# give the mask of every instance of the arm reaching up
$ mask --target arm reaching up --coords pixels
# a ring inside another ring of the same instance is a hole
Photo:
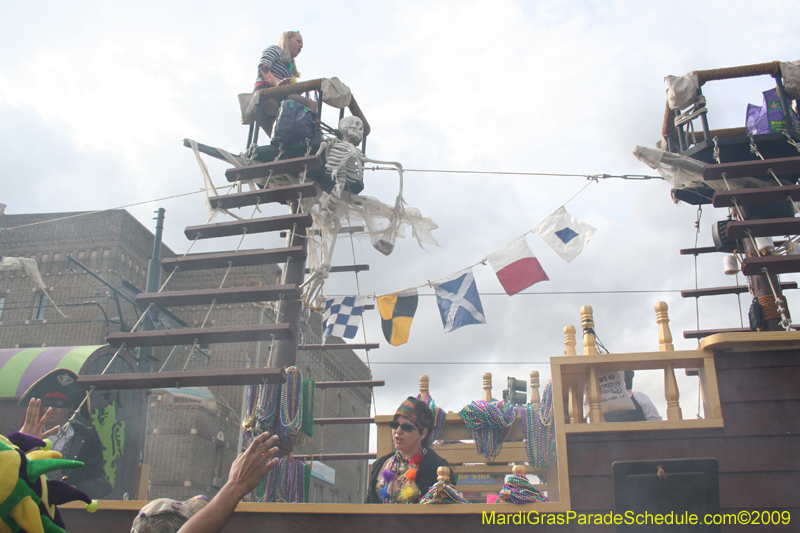
[[[181,529],[181,533],[216,533],[220,532],[242,498],[256,487],[264,477],[277,463],[278,459],[274,457],[278,450],[275,446],[279,438],[266,432],[258,436],[243,453],[236,458],[231,467],[228,480],[212,501],[190,519]]]

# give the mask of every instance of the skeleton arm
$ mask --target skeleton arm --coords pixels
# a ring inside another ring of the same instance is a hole
[[[375,160],[367,157],[362,154],[362,161],[365,163],[370,163],[383,164],[395,166],[399,176],[400,183],[399,192],[399,196],[402,197],[403,185],[403,169],[402,165],[398,162],[386,161]]]

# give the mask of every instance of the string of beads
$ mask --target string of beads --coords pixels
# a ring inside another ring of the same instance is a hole
[[[438,503],[445,504],[467,504],[469,503],[457,489],[445,481],[437,481],[420,500],[419,504],[434,504]],[[440,501],[437,502],[437,496],[439,496]]]
[[[429,393],[425,402],[431,410],[434,417],[434,421],[429,440],[432,448],[434,445],[435,441],[437,441],[443,429],[446,413],[443,409],[438,407]],[[417,394],[417,399],[422,401],[421,394]]]
[[[511,404],[494,399],[489,402],[480,400],[472,402],[463,408],[459,413],[466,426],[472,433],[477,452],[485,457],[490,462],[494,460],[502,449],[503,444],[509,434],[516,415],[516,408]]]
[[[526,438],[525,442],[527,455],[531,466],[535,469],[543,469],[555,460],[555,427],[553,423],[552,392],[552,380],[545,387],[540,405],[538,409],[531,405],[525,405],[524,414],[522,418],[523,428]],[[538,477],[543,478],[543,474]]]
[[[310,466],[300,461],[287,456],[279,459],[278,464],[268,473],[251,494],[250,500],[260,502],[305,503],[308,499],[308,488],[310,480]]]
[[[280,414],[280,424],[278,428],[278,434],[282,442],[288,441],[293,441],[302,426],[303,418],[303,385],[301,372],[295,367],[289,367],[286,371],[286,382],[281,391]]]
[[[516,504],[520,504],[536,502],[545,502],[549,501],[547,497],[543,496],[527,478],[513,473],[504,484],[498,502],[504,502]]]

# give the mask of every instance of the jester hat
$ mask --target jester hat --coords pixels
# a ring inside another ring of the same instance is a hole
[[[84,466],[82,462],[61,459],[61,453],[51,450],[37,449],[45,447],[45,441],[23,433],[13,433],[6,437],[0,435],[0,533],[66,533],[64,523],[55,505],[77,500],[87,502],[87,510],[93,512],[98,506],[85,493],[61,481],[47,479],[44,474],[55,470],[77,468]],[[31,450],[27,454],[22,450]]]

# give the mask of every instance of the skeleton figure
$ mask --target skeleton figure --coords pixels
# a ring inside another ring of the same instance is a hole
[[[326,169],[330,174],[335,183],[332,196],[338,199],[348,182],[353,183],[363,183],[363,164],[366,159],[362,152],[356,147],[363,140],[363,122],[358,117],[350,116],[342,119],[339,124],[339,130],[343,137],[343,141],[334,138],[327,141],[320,147],[320,152],[326,149]]]
[[[369,206],[374,206],[379,201],[369,198],[352,195],[344,190],[348,184],[363,183],[364,162],[393,165],[397,168],[400,180],[400,189],[393,209],[389,206],[384,206],[391,214],[387,216],[388,224],[384,231],[396,230],[405,213],[402,195],[402,165],[398,163],[374,160],[366,157],[356,146],[363,140],[364,127],[362,120],[354,115],[342,119],[339,123],[338,129],[343,138],[330,138],[322,143],[318,153],[326,152],[326,169],[330,174],[335,183],[330,195],[323,192],[320,196],[320,210],[313,214],[317,227],[326,229],[327,237],[321,244],[321,254],[319,265],[312,269],[311,274],[301,286],[305,291],[304,298],[307,302],[315,299],[329,273],[333,251],[341,225],[340,218],[352,212],[363,212]],[[381,238],[373,242],[373,246],[384,255],[390,255],[394,248],[393,242]]]

